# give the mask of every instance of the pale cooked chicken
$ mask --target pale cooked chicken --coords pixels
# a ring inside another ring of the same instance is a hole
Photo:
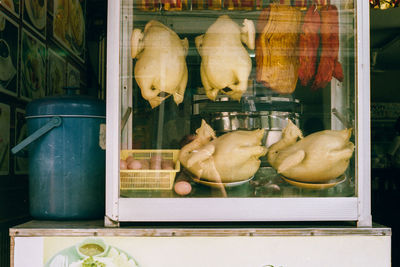
[[[279,173],[288,178],[302,182],[325,182],[337,178],[345,172],[348,166],[354,150],[354,144],[349,141],[351,134],[351,129],[339,130],[327,130],[321,131],[311,134],[304,138],[300,130],[290,121],[282,133],[282,139],[270,147],[267,157],[270,164]]]
[[[132,33],[131,42],[131,56],[138,59],[136,63],[134,71],[136,80],[141,90],[142,95],[144,99],[148,100],[152,108],[157,107],[163,100],[172,95],[176,104],[180,104],[183,100],[188,77],[188,73],[187,66],[185,61],[188,49],[188,41],[185,37],[182,41],[176,33],[166,26],[156,20],[152,20],[147,23],[143,32],[139,29],[134,29]]]
[[[180,153],[179,160],[188,170],[199,178],[214,182],[220,182],[225,183],[229,182],[242,181],[248,179],[256,173],[261,163],[259,157],[264,156],[268,150],[261,144],[264,132],[263,129],[251,131],[236,131],[228,133],[216,138],[214,130],[203,120],[200,128],[196,130],[196,136],[194,140],[182,148]]]
[[[245,19],[241,28],[226,15],[222,15],[209,27],[206,33],[195,38],[196,47],[202,59],[200,71],[203,86],[209,99],[215,100],[219,91],[228,95],[235,100],[240,100],[242,95],[247,89],[248,83],[248,79],[252,66],[251,60],[248,53],[242,43],[245,43],[249,49],[253,50],[255,45],[255,28],[252,21]]]

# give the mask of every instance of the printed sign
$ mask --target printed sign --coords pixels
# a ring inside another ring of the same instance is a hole
[[[59,42],[83,61],[83,55],[85,44],[85,2],[80,0],[54,0],[53,33],[53,37]]]
[[[48,94],[51,95],[57,95],[64,94],[65,92],[63,88],[66,86],[66,73],[67,65],[65,60],[59,55],[55,52],[49,48],[48,53]]]
[[[0,103],[0,175],[8,175],[9,173],[9,169],[10,149],[10,106],[3,103]]]
[[[2,0],[1,2],[0,0],[0,5],[4,6],[5,8],[18,17],[19,17],[19,12],[20,0]]]
[[[216,237],[198,236],[176,237],[127,236],[59,237],[15,237],[14,267],[38,266],[49,267],[99,267],[138,267],[222,267],[226,266],[233,267],[322,267],[338,266],[349,267],[381,267],[390,266],[390,236],[373,236],[352,235],[348,236],[232,236]]]
[[[43,0],[24,0],[23,3],[23,21],[32,29],[43,37],[45,37],[46,33],[46,29],[47,7],[47,1]]]
[[[46,49],[44,44],[28,32],[23,29],[22,40],[22,46],[21,69],[22,69],[21,76],[21,98],[28,100],[45,97],[45,91],[46,71],[45,59]]]
[[[13,96],[17,96],[17,90],[18,68],[17,64],[19,49],[19,29],[18,24],[11,19],[6,15],[0,11],[0,91]]]

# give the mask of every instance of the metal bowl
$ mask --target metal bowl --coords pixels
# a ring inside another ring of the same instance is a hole
[[[237,130],[246,130],[265,129],[265,133],[263,139],[263,145],[268,147],[281,139],[282,131],[286,126],[289,119],[298,126],[299,124],[299,113],[272,111],[263,111],[261,112],[221,112],[210,114],[210,122],[212,127],[218,135]]]

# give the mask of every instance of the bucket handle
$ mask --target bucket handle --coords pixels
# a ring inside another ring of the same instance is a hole
[[[47,122],[47,123],[32,134],[26,138],[20,143],[16,146],[11,149],[12,154],[16,154],[31,143],[33,142],[54,128],[60,126],[62,122],[62,121],[61,117],[56,116],[51,118],[51,120]]]

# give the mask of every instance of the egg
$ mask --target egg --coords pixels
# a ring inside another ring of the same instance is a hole
[[[127,166],[129,170],[130,169],[135,170],[140,170],[142,168],[142,164],[141,164],[140,160],[135,160],[135,159],[131,161],[130,161]]]
[[[136,159],[132,156],[128,156],[125,160],[127,162],[128,166],[130,162]]]
[[[174,168],[174,162],[171,160],[162,160],[161,165],[161,169],[166,170],[173,170]]]
[[[178,181],[180,182],[176,182],[174,186],[174,190],[178,195],[183,196],[188,195],[192,190],[191,184],[189,182],[185,181]]]
[[[120,170],[126,170],[127,168],[127,162],[125,160],[121,159],[120,160]]]
[[[153,155],[150,159],[150,169],[154,170],[158,170],[162,169],[161,164],[162,160],[162,156],[159,154],[155,154],[157,155]]]
[[[140,162],[142,166],[141,167],[142,170],[148,170],[150,169],[150,165],[149,160],[145,159],[141,159]]]

